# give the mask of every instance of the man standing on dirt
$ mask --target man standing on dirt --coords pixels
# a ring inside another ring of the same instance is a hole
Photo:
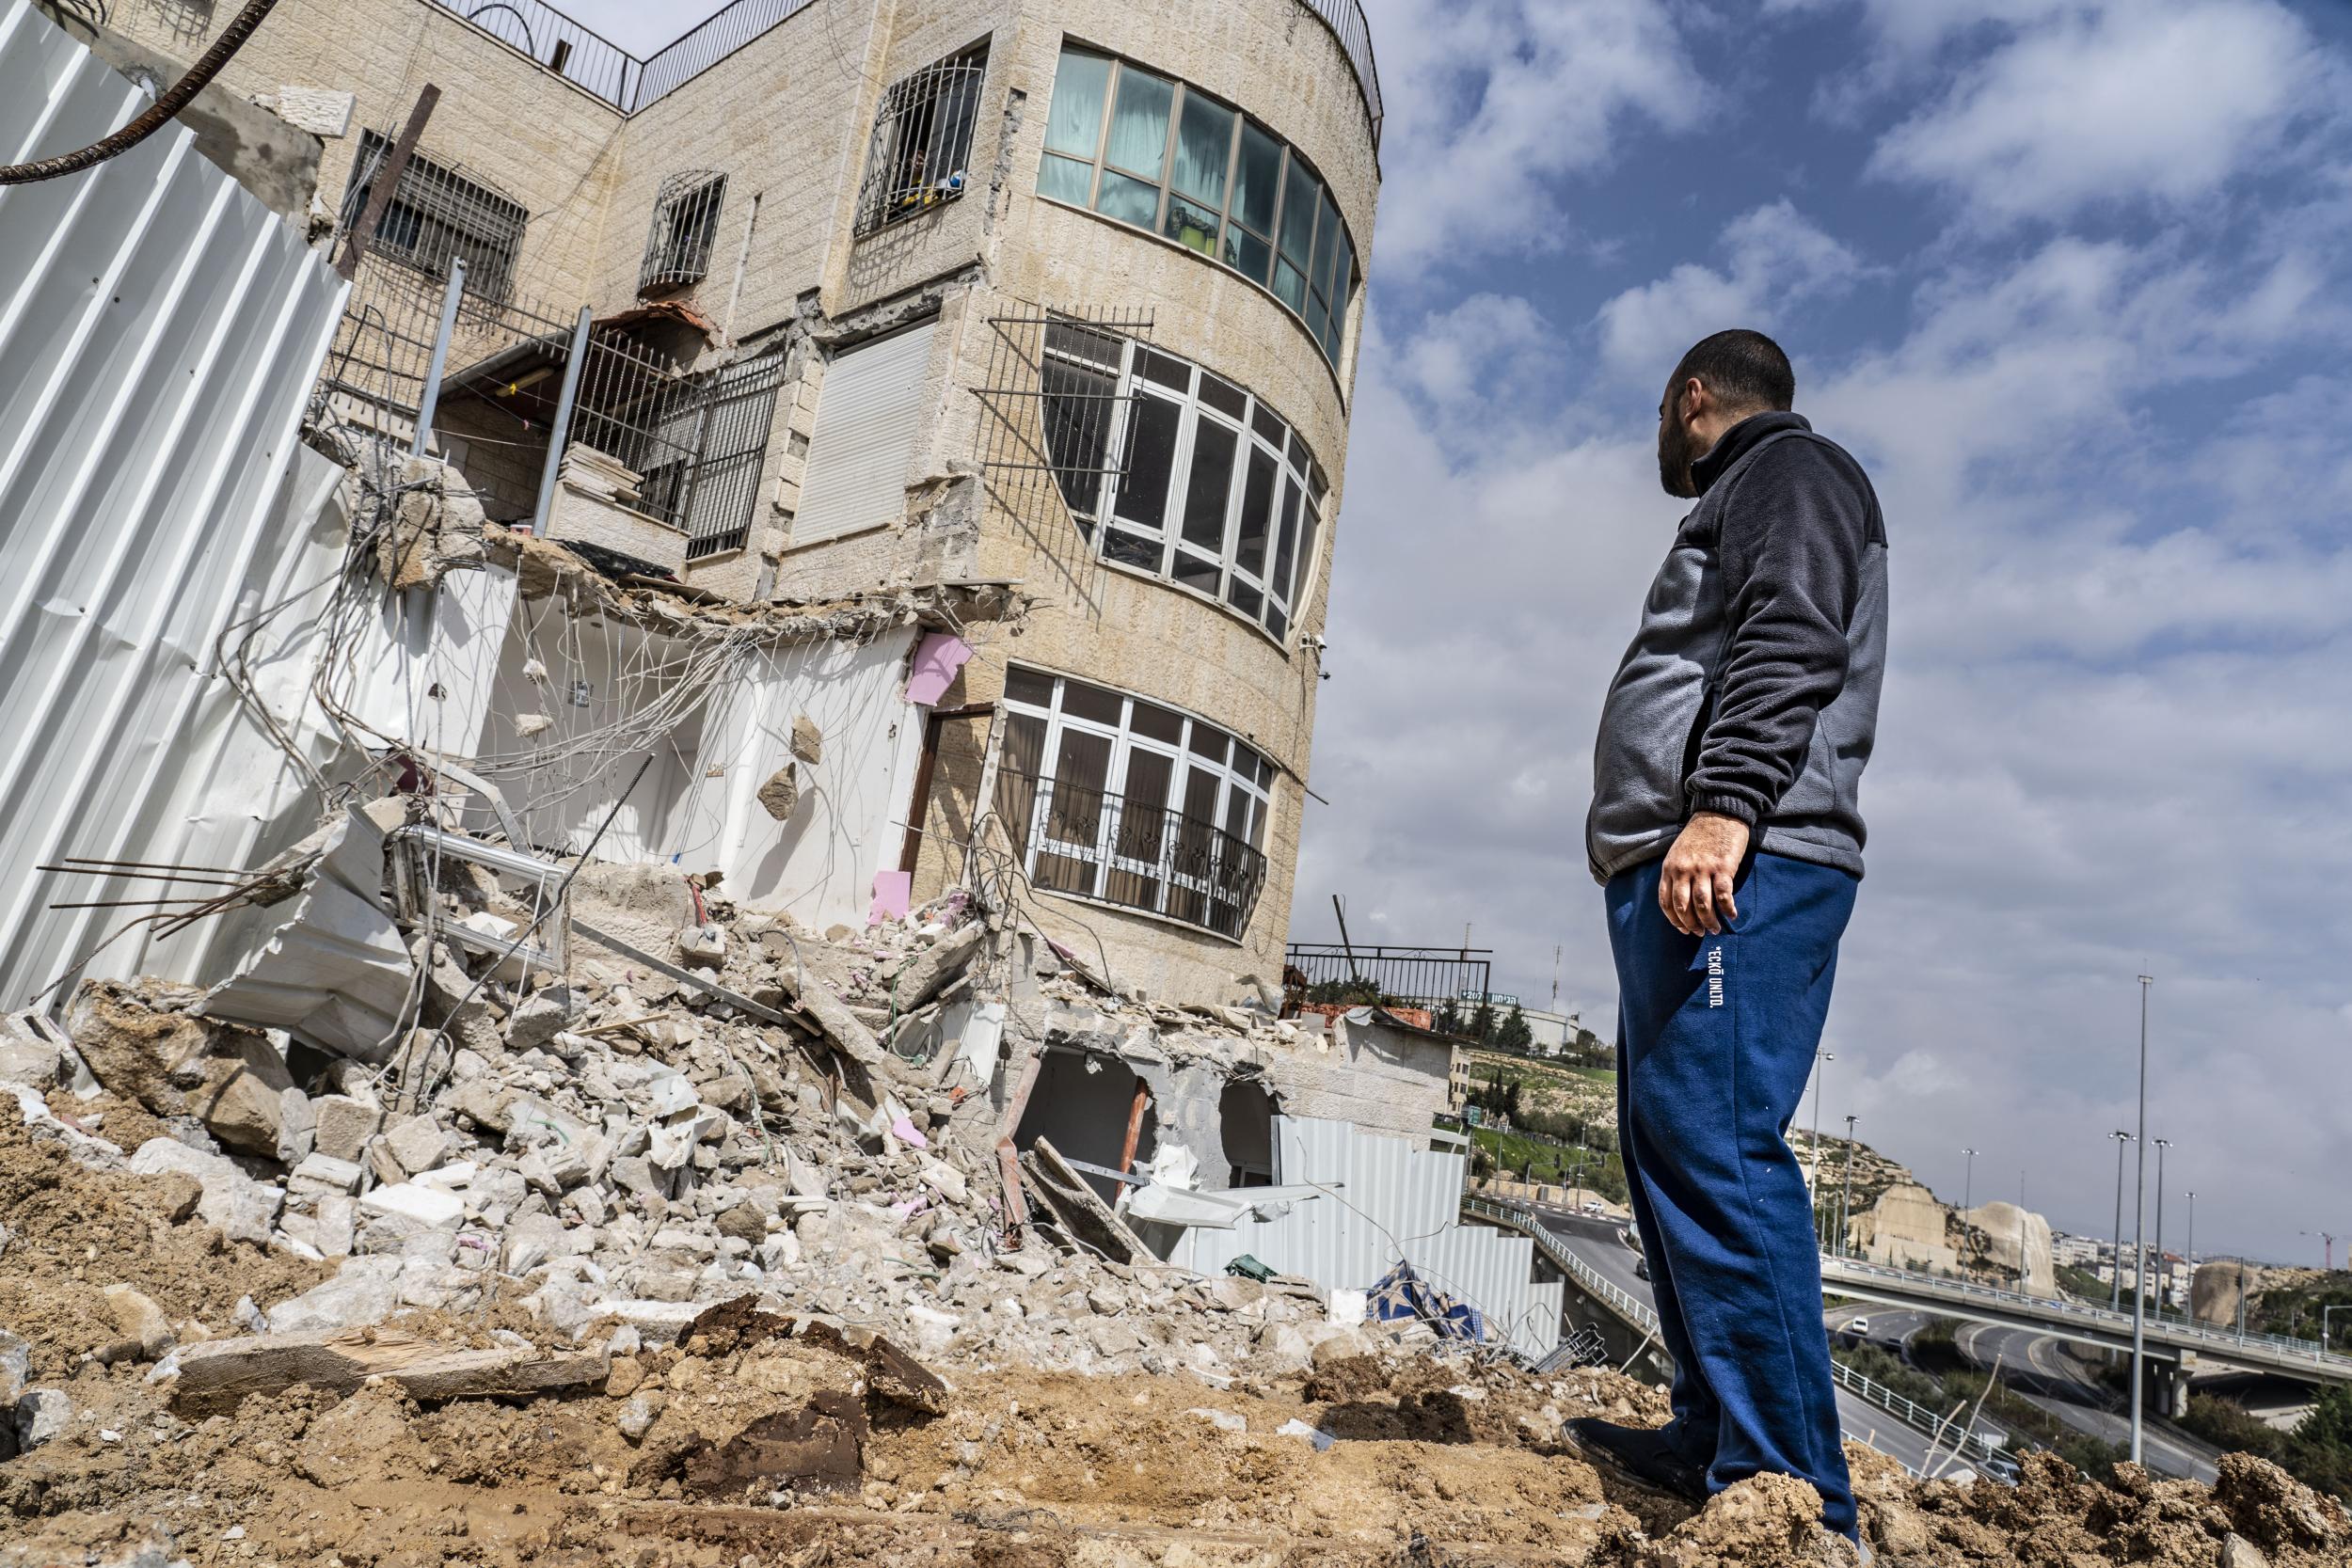
[[[1644,1481],[1696,1500],[1761,1470],[1799,1476],[1820,1493],[1827,1529],[1858,1535],[1826,1344],[1813,1209],[1802,1169],[1784,1137],[1808,1080],[1829,1005],[1837,950],[1864,871],[1857,782],[1872,749],[1886,630],[1885,533],[1872,485],[1856,461],[1793,412],[1794,376],[1786,354],[1762,333],[1730,329],[1704,339],[1677,366],[1660,407],[1659,461],[1664,489],[1697,503],[1680,524],[1606,699],[1597,747],[1587,856],[1604,893],[1620,990],[1618,1133],[1665,1347],[1676,1363],[1670,1424],[1651,1432],[1590,1419],[1572,1424],[1585,1447]]]

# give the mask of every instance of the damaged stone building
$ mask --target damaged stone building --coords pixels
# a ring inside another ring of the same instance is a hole
[[[963,639],[971,657],[890,748],[883,816],[826,875],[862,901],[877,878],[900,879],[917,905],[990,863],[1037,891],[1040,924],[1152,994],[1235,1002],[1279,989],[1378,165],[1379,90],[1355,0],[1201,0],[1183,12],[1065,0],[742,0],[642,60],[538,0],[284,0],[223,71],[220,85],[319,132],[318,222],[356,225],[422,89],[439,92],[386,203],[326,369],[330,402],[347,423],[407,439],[452,262],[465,275],[428,448],[458,467],[491,520],[613,552],[607,560],[716,602],[815,604],[875,593],[1004,591],[1030,602],[1017,633]],[[501,670],[485,711],[457,716],[454,754],[519,750],[516,721],[577,730],[575,703],[597,718],[631,662],[667,671],[671,650],[616,649],[623,667],[556,672],[536,641],[501,657],[548,665],[562,703],[552,710]],[[191,56],[227,23],[231,8],[128,0],[111,19],[141,45]],[[560,482],[542,509],[538,483],[582,312],[587,324]],[[676,775],[640,784],[651,814],[689,815]],[[808,887],[756,878],[735,891],[796,908]]]
[[[1322,1258],[1321,1285],[1362,1290],[1442,1227],[1456,1288],[1533,1354],[1557,1338],[1559,1295],[1519,1239],[1454,1225],[1464,1156],[1431,1145],[1456,1046],[1382,1008],[1277,1016],[1377,160],[1378,87],[1353,0],[1202,2],[1187,27],[1109,5],[744,0],[644,60],[543,6],[283,0],[168,133],[79,177],[0,192],[12,293],[0,316],[0,501],[13,597],[0,648],[18,752],[7,767],[0,973],[20,1069],[58,1092],[129,1092],[193,1151],[142,1148],[214,1180],[251,1237],[331,1258],[383,1250],[391,1230],[553,1220],[606,1244],[617,1209],[643,1220],[596,1262],[601,1297],[697,1302],[777,1262],[787,1202],[720,1256],[663,1216],[716,1224],[793,1107],[840,1120],[866,1158],[938,1139],[961,1206],[984,1183],[1000,1243],[1045,1217],[1098,1252],[1215,1271],[1236,1256]],[[78,146],[123,120],[230,20],[167,0],[130,0],[94,31],[64,7],[8,15],[9,157]],[[115,1045],[126,1031],[159,1059],[129,1077]],[[926,1165],[896,1218],[952,1183]]]

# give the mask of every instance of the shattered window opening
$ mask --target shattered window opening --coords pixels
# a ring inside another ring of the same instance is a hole
[[[989,54],[987,40],[914,72],[890,87],[878,109],[860,193],[854,234],[860,238],[961,197],[970,181],[968,166]]]
[[[453,257],[467,263],[466,291],[489,299],[505,299],[511,291],[519,244],[530,214],[520,203],[462,173],[462,166],[444,166],[416,151],[411,156],[368,245],[370,252],[394,258],[433,275],[444,275]],[[375,175],[389,156],[393,137],[373,129],[362,132],[355,167],[339,218],[339,229],[347,232],[364,214]]]
[[[1214,726],[1154,703],[1067,678],[1017,668],[1009,673],[995,804],[1031,881],[1040,888],[1150,912],[1239,941],[1267,876],[1263,842],[1270,812],[1272,768],[1263,754]]]

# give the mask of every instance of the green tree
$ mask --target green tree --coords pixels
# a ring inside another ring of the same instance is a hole
[[[1534,1044],[1533,1029],[1526,1020],[1521,1006],[1515,1003],[1497,1029],[1494,1042],[1498,1049],[1525,1053]]]
[[[1470,1037],[1483,1043],[1491,1043],[1497,1025],[1496,1013],[1490,1002],[1482,998],[1470,1017],[1466,1032]]]

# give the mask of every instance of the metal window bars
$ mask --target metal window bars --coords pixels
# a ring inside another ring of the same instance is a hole
[[[529,214],[519,202],[455,167],[416,153],[411,156],[368,245],[369,253],[396,259],[436,277],[445,275],[452,258],[462,258],[467,267],[466,290],[489,299],[503,299],[511,293],[517,254]],[[391,133],[364,130],[339,219],[339,229],[348,231],[364,214],[372,187],[393,145]]]
[[[1123,478],[1121,430],[1134,394],[1120,377],[1126,341],[1151,342],[1153,323],[1150,312],[1133,309],[1056,310],[1030,308],[989,317],[990,353],[985,383],[975,390],[982,405],[975,446],[992,501],[1015,518],[1033,519],[1049,482],[1080,535],[1090,541],[1104,481]]]
[[[889,87],[878,108],[858,199],[854,234],[861,238],[959,198],[971,181],[968,166],[988,57],[987,41],[920,69]]]
[[[1267,879],[1268,860],[1258,848],[1215,823],[1153,800],[1068,784],[1036,774],[1000,768],[996,775],[995,804],[1033,886],[1144,911],[1205,929],[1232,941],[1241,941]]]
[[[723,172],[692,169],[667,176],[659,188],[638,285],[640,296],[701,280],[707,273],[727,182]]]
[[[611,499],[685,531],[689,560],[739,546],[746,542],[786,358],[776,351],[698,373],[645,339],[636,325],[610,323],[592,328],[582,360],[567,437],[629,470]],[[485,300],[468,292],[453,321],[433,424],[440,448],[459,467],[491,520],[520,525],[534,516],[551,425],[572,350],[577,312],[515,298]],[[358,272],[314,400],[314,414],[405,445],[413,438],[445,295],[445,283],[370,254]]]

